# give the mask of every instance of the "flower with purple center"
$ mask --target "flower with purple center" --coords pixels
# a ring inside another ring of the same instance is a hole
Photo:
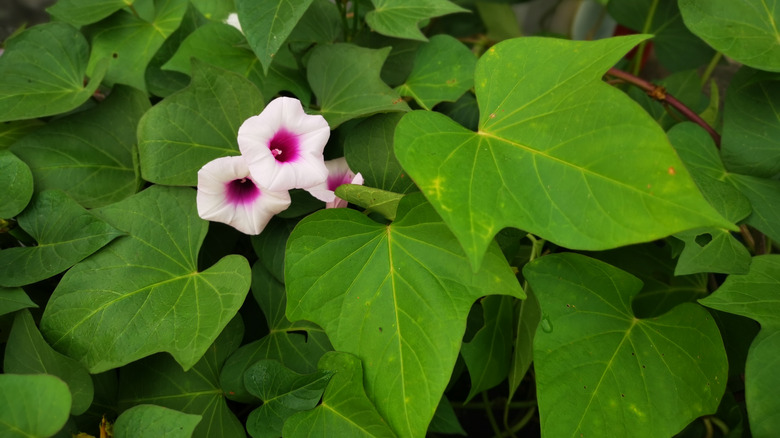
[[[260,115],[251,117],[242,124],[238,132],[239,149],[246,160],[253,180],[260,186],[273,191],[281,191],[299,188],[307,189],[323,183],[328,179],[328,171],[324,164],[323,151],[330,135],[330,127],[322,116],[306,114],[297,98],[280,97],[270,102]]]
[[[326,182],[306,190],[319,200],[326,202],[326,208],[340,208],[347,207],[348,203],[335,195],[335,189],[341,185],[346,184],[352,184],[363,185],[364,179],[360,173],[355,174],[349,167],[345,158],[341,157],[333,160],[326,161],[325,165],[328,170],[329,174]]]
[[[260,187],[250,175],[246,160],[241,156],[231,156],[216,159],[203,166],[198,172],[197,207],[199,216],[204,219],[228,224],[246,234],[256,235],[262,231],[274,215],[288,208],[291,202],[288,191],[275,192]]]

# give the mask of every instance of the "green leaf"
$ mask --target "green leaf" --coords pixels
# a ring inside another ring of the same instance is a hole
[[[309,83],[320,104],[320,111],[333,129],[345,121],[382,112],[409,111],[408,107],[398,94],[380,79],[379,72],[389,53],[391,48],[374,50],[343,43],[329,45],[319,45],[312,49],[307,67]]]
[[[265,73],[267,73],[276,53],[288,37],[311,4],[313,0],[280,1],[276,0],[236,0],[236,6],[241,27],[251,47],[259,59]]]
[[[729,174],[728,181],[741,191],[749,201],[752,207],[752,213],[746,218],[745,222],[762,232],[775,241],[780,241],[780,181],[771,179],[758,178],[750,176],[733,174]]]
[[[299,412],[310,410],[316,407],[333,373],[328,370],[322,370],[309,374],[299,374],[285,367],[277,361],[271,360],[261,360],[249,367],[244,374],[245,386],[249,392],[261,399],[263,403],[260,407],[251,412],[247,420],[247,429],[252,438],[275,438],[281,436],[284,423],[289,417]]]
[[[92,48],[86,72],[92,74],[103,59],[109,60],[108,70],[105,76],[105,81],[110,84],[120,83],[132,86],[146,92],[145,69],[163,43],[179,26],[189,3],[185,0],[154,0],[154,12],[148,21],[125,10],[117,12],[108,18],[85,29],[85,33],[90,37]]]
[[[166,97],[186,87],[190,81],[188,75],[175,71],[162,70],[162,66],[176,53],[184,40],[201,26],[208,22],[190,3],[178,28],[165,41],[150,61],[146,69],[145,76],[148,92],[156,96]]]
[[[715,53],[710,47],[690,31],[685,25],[681,16],[677,0],[611,0],[607,5],[607,9],[611,17],[621,24],[638,32],[654,34],[653,42],[655,54],[662,65],[667,69],[673,72],[696,68],[709,62]],[[652,14],[651,21],[647,23],[649,14]],[[672,93],[678,98],[677,94]]]
[[[194,60],[193,67],[193,79],[189,87],[168,97],[148,111],[142,118],[138,127],[139,151],[143,179],[160,184],[193,186],[197,184],[197,172],[203,165],[216,158],[239,154],[236,138],[239,126],[248,118],[259,113],[263,107],[263,98],[250,82],[239,75]]]
[[[344,144],[344,153],[350,168],[364,177],[365,185],[388,191],[402,194],[411,192],[416,190],[413,181],[406,176],[403,169],[396,159],[393,149],[393,139],[395,128],[404,113],[386,113],[373,116],[361,122],[347,132]]]
[[[777,414],[780,410],[780,402],[773,390],[780,382],[780,378],[776,372],[779,361],[777,353],[780,348],[780,255],[765,255],[754,257],[748,274],[742,275],[730,275],[714,293],[698,302],[708,307],[754,319],[761,324],[761,331],[751,344],[745,369],[745,393],[751,432],[755,438],[772,437],[780,426],[780,418]]]
[[[359,206],[365,208],[367,212],[376,212],[382,215],[389,220],[394,220],[396,216],[396,212],[398,204],[403,195],[374,188],[361,185],[351,184],[345,184],[338,187],[335,192],[337,197]]]
[[[780,12],[776,0],[744,0],[736,2],[731,0],[679,0],[679,7],[684,21],[687,27],[711,46],[725,55],[749,66],[763,70],[780,71],[780,31],[777,24],[780,20]]]
[[[179,364],[166,355],[156,355],[130,364],[122,368],[120,376],[119,399],[119,408],[126,409],[136,405],[153,404],[202,417],[192,434],[192,438],[241,438],[246,436],[243,425],[227,405],[224,394],[219,384],[219,373],[226,359],[240,344],[243,333],[243,323],[238,316],[232,320],[208,349],[205,355],[188,371],[184,371]]]
[[[6,41],[4,54],[0,59],[0,75],[3,79],[0,83],[0,121],[27,119],[58,114],[74,109],[86,101],[97,88],[103,78],[105,66],[94,65],[90,71],[91,81],[85,86],[84,78],[87,67],[89,49],[86,39],[73,27],[64,23],[50,23],[32,27]]]
[[[30,201],[33,193],[33,176],[28,165],[11,152],[6,150],[0,150],[0,187],[4,187],[0,194],[0,218],[11,218],[23,211]]]
[[[11,438],[44,438],[52,436],[64,426],[70,415],[71,397],[67,384],[55,376],[45,375],[26,375],[0,374],[0,436]]]
[[[255,299],[260,306],[266,318],[270,333],[261,339],[243,346],[229,357],[220,376],[220,383],[229,399],[247,403],[257,399],[248,392],[244,384],[244,374],[247,369],[259,360],[268,359],[276,360],[291,370],[301,374],[309,374],[317,370],[317,362],[323,354],[333,349],[323,330],[314,324],[306,321],[290,322],[285,315],[286,299],[284,285],[277,280],[261,264],[257,263],[253,267],[252,292]]]
[[[526,38],[505,41],[492,47],[478,62],[474,81],[481,113],[478,133],[469,131],[441,114],[419,111],[406,114],[395,131],[395,149],[398,159],[461,242],[474,268],[478,267],[485,249],[499,230],[507,226],[516,227],[566,247],[577,249],[603,249],[652,240],[691,228],[713,226],[737,229],[705,202],[660,127],[628,97],[600,80],[604,72],[645,36],[641,35],[586,42],[567,41],[558,39]],[[630,155],[625,145],[632,144]]]
[[[46,191],[36,196],[31,205],[18,217],[19,225],[38,242],[38,246],[9,248],[0,251],[0,265],[10,268],[0,271],[0,286],[21,286],[43,280],[64,271],[104,246],[123,233],[104,221],[85,210],[63,192],[57,191]]]
[[[0,316],[17,311],[25,308],[38,307],[29,297],[22,288],[7,288],[0,286]]]
[[[144,436],[152,437],[189,438],[193,436],[193,432],[201,420],[201,416],[188,414],[156,405],[138,405],[127,410],[119,416],[113,426],[114,438],[130,438]]]
[[[468,369],[471,381],[471,388],[465,402],[472,399],[476,394],[494,387],[503,381],[508,375],[512,353],[512,328],[514,309],[514,301],[512,297],[506,296],[489,296],[482,299],[480,303],[483,309],[484,324],[469,342],[462,344],[461,353]]]
[[[675,235],[675,237],[683,241],[685,246],[679,257],[678,263],[674,275],[685,275],[703,272],[712,273],[739,274],[747,273],[750,265],[751,256],[747,248],[734,237],[729,231],[716,228],[689,230]]]
[[[10,122],[0,122],[0,150],[7,149],[17,141],[44,124],[41,120],[34,119],[28,120],[21,120]]]
[[[350,354],[342,352],[328,352],[320,360],[318,369],[333,373],[320,405],[310,411],[297,413],[289,418],[285,423],[283,436],[291,438],[305,438],[315,436],[337,436],[341,438],[365,437],[386,438],[396,437],[367,396],[363,387],[363,373],[360,359]]]
[[[533,341],[538,326],[541,319],[541,311],[538,300],[532,290],[528,287],[525,291],[528,298],[519,302],[516,311],[516,328],[514,332],[515,336],[511,361],[508,373],[509,393],[508,399],[511,399],[528,371],[533,360]]]
[[[161,351],[168,351],[184,369],[191,369],[242,305],[249,287],[250,270],[246,259],[238,255],[228,255],[204,272],[198,272],[197,255],[209,225],[197,216],[194,189],[153,186],[128,199],[99,210],[99,215],[113,226],[128,233],[88,259],[76,265],[63,277],[49,301],[41,322],[41,330],[54,348],[70,356],[79,358],[93,374],[113,368]]]
[[[427,431],[452,435],[458,435],[467,436],[467,434],[460,424],[452,406],[446,396],[442,396],[436,411]]]
[[[296,52],[307,49],[312,43],[323,44],[333,43],[341,37],[342,31],[342,27],[341,14],[338,7],[335,3],[328,0],[314,0],[300,19],[285,43],[293,45]],[[299,43],[300,47],[294,45]]]
[[[117,11],[132,4],[134,0],[59,0],[53,5],[46,9],[48,13],[59,21],[63,21],[77,27],[96,22],[105,18]]]
[[[134,157],[137,140],[136,131],[140,118],[150,107],[148,99],[144,93],[129,87],[117,86],[103,103],[92,109],[55,120],[14,144],[11,150],[30,165],[36,183],[36,192],[49,189],[62,189],[79,203],[88,208],[103,206],[123,199],[137,192],[141,183]]]
[[[517,17],[511,5],[506,3],[499,3],[488,1],[477,1],[475,5],[481,19],[487,30],[486,37],[492,41],[499,42],[504,40],[523,36]]]
[[[235,11],[234,0],[190,0],[190,3],[206,18],[212,20],[226,20],[230,13]]]
[[[324,328],[335,349],[357,355],[364,363],[366,389],[369,397],[397,434],[404,436],[423,436],[447,383],[458,354],[470,307],[477,298],[490,294],[501,294],[523,297],[523,292],[497,246],[491,246],[484,267],[474,274],[457,241],[429,204],[425,203],[420,195],[412,194],[404,197],[399,204],[396,221],[389,225],[375,222],[353,209],[330,209],[317,212],[303,219],[294,230],[287,244],[285,276],[288,294],[287,315],[292,320],[303,319],[315,322]]]
[[[627,273],[597,260],[573,253],[544,256],[526,265],[523,272],[540,301],[543,317],[534,341],[534,358],[541,424],[544,436],[618,436],[647,437],[672,436],[697,417],[715,412],[725,389],[727,377],[727,360],[718,328],[706,310],[695,304],[682,304],[664,315],[650,319],[637,319],[631,311],[631,299],[642,287],[641,281]]]
[[[467,10],[447,0],[371,0],[375,8],[366,15],[365,20],[372,30],[387,36],[425,41],[426,37],[420,32],[418,25],[421,21],[440,16],[460,12],[467,12]]]
[[[777,179],[780,175],[780,111],[777,107],[777,102],[780,102],[780,75],[773,75],[743,67],[733,78],[726,95],[723,125],[722,150],[723,161],[729,170],[737,173],[761,177]]]
[[[694,112],[705,110],[706,97],[701,90],[701,79],[697,70],[684,70],[672,74],[658,81],[653,81],[656,85],[664,87],[667,93],[673,95],[678,101],[682,102]],[[627,93],[636,101],[666,130],[677,124],[687,118],[669,106],[661,103],[653,98],[647,93],[637,87],[631,87]]]
[[[420,46],[415,56],[414,67],[405,83],[398,87],[400,95],[413,97],[423,109],[429,110],[442,101],[454,102],[473,86],[474,69],[476,64],[476,57],[465,45],[449,35],[436,35],[428,42]]]
[[[19,374],[49,374],[60,378],[67,384],[72,396],[71,414],[79,415],[85,412],[92,403],[94,390],[92,380],[86,369],[78,361],[58,353],[47,344],[38,330],[32,316],[29,311],[25,310],[17,313],[6,346],[3,366],[6,373]]]

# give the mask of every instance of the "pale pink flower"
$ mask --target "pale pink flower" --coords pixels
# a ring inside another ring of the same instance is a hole
[[[355,174],[349,167],[345,158],[341,157],[333,160],[326,161],[325,165],[328,170],[328,177],[326,181],[307,190],[316,198],[326,202],[326,208],[342,208],[348,205],[347,201],[337,197],[334,190],[342,184],[352,184],[363,185],[364,179],[360,173]]]
[[[197,207],[199,216],[204,219],[227,224],[246,234],[256,235],[262,231],[273,216],[289,207],[291,200],[288,191],[275,192],[259,187],[250,175],[246,160],[241,156],[231,156],[216,159],[203,166],[198,172]]]
[[[241,153],[247,161],[252,179],[260,186],[273,191],[282,191],[297,188],[307,189],[323,183],[328,177],[328,171],[324,164],[323,151],[330,134],[329,126],[323,117],[318,115],[307,115],[296,98],[280,97],[270,102],[260,115],[251,117],[242,124],[238,132],[238,142]]]

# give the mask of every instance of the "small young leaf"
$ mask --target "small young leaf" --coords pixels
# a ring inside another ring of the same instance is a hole
[[[431,18],[458,12],[467,12],[467,10],[447,0],[371,0],[374,6],[374,10],[369,12],[365,19],[371,29],[381,34],[393,37],[412,39],[426,41],[425,37],[418,28],[418,23]]]
[[[180,438],[190,438],[201,419],[201,415],[186,414],[175,410],[155,405],[137,405],[123,412],[117,419],[113,426],[113,437],[118,438],[131,438],[144,436],[153,437]]]
[[[527,298],[519,302],[516,311],[516,320],[515,337],[513,345],[513,353],[508,374],[509,392],[508,398],[511,399],[517,389],[528,371],[533,360],[533,341],[538,326],[541,319],[541,312],[538,301],[533,291],[528,288],[526,290]]]
[[[0,250],[0,266],[7,268],[0,271],[0,286],[21,286],[43,280],[64,271],[93,253],[123,233],[86,210],[61,191],[45,191],[35,197],[31,205],[18,217],[19,225],[38,242],[38,246],[24,247],[16,247]]]
[[[68,24],[55,22],[32,27],[9,39],[5,44],[5,51],[0,59],[0,107],[0,121],[27,119],[58,114],[74,109],[86,101],[98,87],[105,73],[105,63],[102,67],[95,64],[90,71],[91,79],[88,85],[84,85],[84,78],[87,68],[89,49],[86,39],[74,28]]]
[[[11,438],[46,438],[55,434],[64,426],[70,415],[71,403],[71,396],[66,383],[54,376],[42,374],[30,375],[0,374],[0,436]]]
[[[340,186],[336,190],[336,196],[349,202],[364,208],[370,212],[376,212],[381,214],[390,221],[395,220],[397,207],[403,195],[366,186],[351,184],[345,184]]]
[[[84,366],[74,359],[68,357],[57,352],[47,344],[38,330],[29,311],[25,310],[17,313],[7,343],[3,365],[5,373],[20,374],[49,374],[60,378],[67,384],[72,396],[71,414],[79,415],[85,412],[92,403],[94,390],[92,380]]]

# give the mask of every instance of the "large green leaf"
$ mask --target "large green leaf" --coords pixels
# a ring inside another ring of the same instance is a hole
[[[398,94],[380,79],[380,70],[390,51],[390,48],[374,50],[350,44],[341,43],[332,45],[320,45],[312,49],[307,67],[309,83],[320,104],[320,111],[333,129],[345,121],[382,112],[401,111],[408,111],[409,107]]]
[[[122,233],[104,221],[85,210],[61,191],[46,191],[36,196],[31,205],[18,217],[19,225],[37,241],[39,245],[27,247],[16,247],[0,250],[0,266],[7,268],[0,271],[0,286],[21,286],[43,280],[64,271],[101,248]]]
[[[476,57],[465,45],[449,35],[436,35],[428,42],[420,46],[415,56],[414,67],[404,84],[398,87],[400,95],[413,97],[422,108],[428,110],[442,101],[454,102],[469,89],[473,87],[473,79]]]
[[[492,246],[481,270],[473,274],[466,257],[455,238],[430,205],[418,194],[410,194],[402,199],[397,211],[397,220],[390,225],[375,222],[356,211],[348,209],[330,209],[317,212],[301,221],[288,240],[285,275],[288,294],[287,315],[292,320],[305,319],[315,322],[324,328],[335,349],[357,355],[363,361],[367,395],[398,435],[423,436],[444,390],[457,357],[469,310],[476,299],[487,294],[502,294],[523,297],[523,292],[497,246]]]
[[[769,438],[775,436],[780,425],[780,400],[773,391],[780,383],[780,375],[776,372],[780,362],[780,357],[777,353],[780,349],[780,256],[776,255],[755,256],[750,268],[750,272],[744,275],[730,275],[722,285],[711,295],[699,301],[708,307],[751,318],[761,323],[761,331],[751,344],[745,368],[745,392],[751,432],[755,438]]]
[[[153,0],[154,11],[148,21],[126,10],[120,11],[106,19],[89,27],[85,31],[90,37],[92,48],[86,72],[92,74],[103,59],[108,59],[110,63],[104,79],[110,84],[119,83],[129,85],[146,92],[145,69],[165,40],[169,36],[178,28],[189,3],[185,0]]]
[[[166,355],[157,355],[132,363],[122,369],[119,390],[119,408],[125,409],[144,404],[154,404],[185,413],[201,416],[201,420],[192,434],[192,438],[241,438],[246,436],[243,425],[227,405],[224,393],[219,384],[219,373],[226,359],[240,344],[243,333],[243,322],[237,317],[232,320],[208,349],[205,355],[188,371],[184,371],[179,364]]]
[[[0,123],[0,150],[7,149],[17,141],[34,130],[45,124],[41,120],[35,119],[29,119],[27,120],[19,120],[11,122],[4,122]]]
[[[686,26],[715,49],[736,60],[752,67],[772,71],[780,71],[780,31],[778,27],[780,20],[780,3],[776,0],[679,0],[679,7]]]
[[[245,385],[249,392],[261,399],[263,403],[260,407],[251,412],[247,420],[247,430],[253,438],[276,438],[282,435],[282,430],[285,420],[298,412],[310,410],[316,407],[333,373],[329,370],[319,370],[310,374],[299,374],[285,367],[280,362],[272,360],[261,360],[251,366],[244,374]]]
[[[201,357],[241,306],[248,291],[251,273],[246,259],[238,255],[228,255],[203,272],[198,272],[197,255],[209,224],[197,216],[194,189],[153,186],[137,195],[99,210],[99,215],[113,226],[128,233],[91,257],[73,267],[61,280],[48,303],[41,321],[41,330],[52,346],[68,355],[79,359],[93,374],[113,368],[161,351],[168,351],[184,369],[190,369]]]
[[[0,316],[25,308],[38,307],[21,288],[7,288],[0,286]]]
[[[84,366],[74,359],[68,357],[57,352],[46,343],[39,331],[29,311],[25,310],[16,314],[14,321],[7,343],[4,358],[3,365],[5,373],[22,374],[49,374],[57,377],[67,383],[72,396],[71,414],[76,415],[84,413],[92,403],[94,390],[92,380]]]
[[[148,181],[169,185],[186,185],[193,186],[197,184],[197,172],[203,165],[216,158],[239,154],[236,136],[239,127],[247,118],[260,113],[263,107],[263,98],[253,84],[239,75],[195,60],[192,82],[189,87],[168,97],[148,111],[141,120],[138,129],[139,149],[142,177]]]
[[[623,25],[638,32],[650,33],[654,35],[653,41],[655,54],[664,67],[674,72],[689,69],[694,69],[705,64],[711,59],[715,52],[685,26],[679,9],[677,0],[610,0],[607,6],[610,16]],[[680,98],[677,94],[673,96]]]
[[[11,152],[6,150],[0,150],[0,187],[4,188],[0,194],[0,218],[11,218],[23,211],[31,199],[33,192],[33,176],[28,165]]]
[[[680,305],[664,315],[649,319],[637,319],[631,309],[631,299],[642,287],[642,282],[632,275],[599,261],[574,253],[540,257],[522,270],[538,297],[543,314],[534,342],[534,356],[539,406],[543,436],[615,436],[648,437],[672,436],[697,417],[715,412],[725,389],[727,377],[727,358],[717,326],[703,307],[689,303]]]
[[[86,101],[98,87],[105,73],[105,64],[92,68],[90,84],[84,85],[84,78],[87,68],[89,49],[86,39],[73,27],[64,23],[51,23],[32,27],[5,42],[5,51],[0,59],[0,107],[0,121],[27,119],[57,114],[74,109]]]
[[[252,294],[266,317],[270,333],[257,341],[244,345],[229,357],[224,366],[220,378],[220,384],[229,399],[247,403],[258,400],[245,388],[243,376],[246,370],[260,359],[275,359],[291,370],[301,374],[314,373],[317,369],[317,362],[325,352],[333,350],[323,330],[314,324],[306,321],[290,322],[285,315],[286,299],[284,285],[277,280],[258,262],[252,268]]]
[[[46,10],[50,15],[61,21],[63,21],[78,27],[99,21],[117,11],[132,4],[134,0],[58,0],[55,4]]]
[[[733,174],[729,174],[727,180],[743,193],[749,201],[752,207],[752,212],[744,222],[754,227],[775,241],[780,241],[780,180],[759,178],[751,176]]]
[[[775,179],[780,176],[780,110],[777,106],[780,101],[780,75],[757,71],[743,67],[734,77],[729,87],[725,102],[723,125],[722,154],[724,163],[729,170],[737,173]]]
[[[155,405],[139,405],[131,408],[121,414],[117,419],[113,427],[114,438],[131,438],[144,436],[153,437],[180,438],[190,438],[201,419],[201,415],[186,414],[178,411]]]
[[[384,35],[426,41],[425,37],[418,28],[418,23],[427,19],[458,12],[466,12],[467,10],[447,0],[371,0],[375,8],[366,15],[366,21],[372,30]]]
[[[136,131],[140,118],[150,107],[148,99],[144,93],[129,87],[117,86],[103,103],[92,109],[53,121],[14,144],[11,150],[29,164],[35,180],[36,192],[48,189],[62,189],[79,203],[88,208],[102,206],[118,201],[136,193],[140,185],[140,179],[134,157],[137,140]]]
[[[327,387],[321,404],[311,411],[298,413],[289,418],[285,423],[283,436],[291,438],[308,438],[314,436],[337,436],[341,438],[395,438],[395,435],[373,405],[366,395],[363,386],[363,373],[360,360],[351,354],[340,352],[329,352],[320,359],[319,370],[334,372]]]
[[[46,438],[52,436],[64,426],[70,415],[71,397],[67,384],[55,376],[47,375],[28,375],[0,374],[0,436],[7,438]]]
[[[236,0],[236,6],[240,23],[250,45],[259,59],[265,72],[267,72],[275,54],[283,44],[312,2],[312,0]]]
[[[492,47],[478,62],[474,80],[480,109],[479,132],[471,132],[439,113],[417,111],[404,115],[395,132],[395,149],[398,159],[461,242],[475,269],[493,236],[506,226],[519,228],[566,247],[580,249],[602,249],[651,240],[691,228],[707,226],[735,228],[707,204],[658,125],[628,97],[600,80],[604,72],[645,35],[584,42],[537,38],[507,40]]]

